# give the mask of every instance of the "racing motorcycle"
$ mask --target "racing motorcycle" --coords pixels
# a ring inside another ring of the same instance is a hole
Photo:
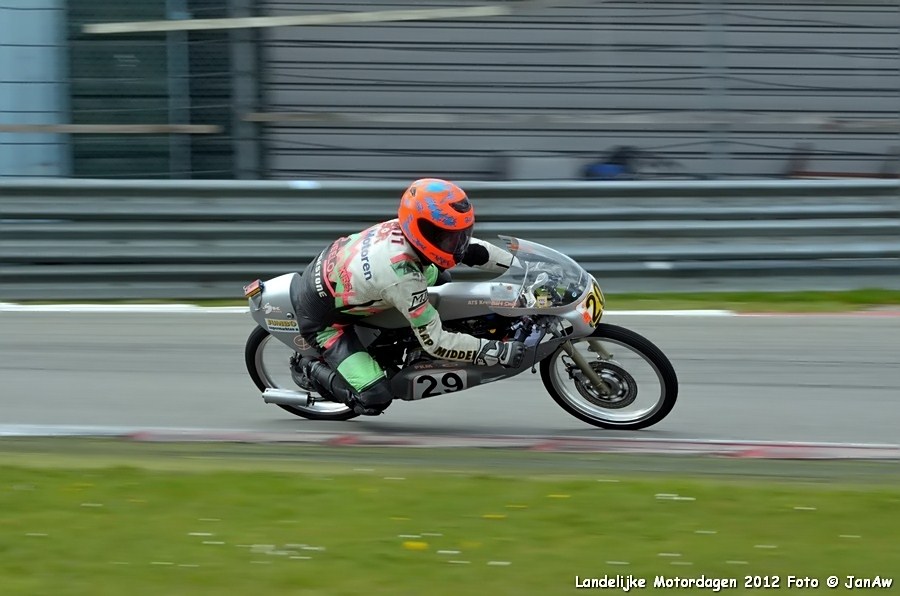
[[[388,374],[394,397],[399,400],[412,401],[450,394],[539,369],[544,387],[557,404],[576,418],[600,428],[634,430],[655,425],[669,414],[676,401],[679,386],[674,368],[665,354],[648,339],[624,327],[600,322],[605,310],[605,298],[596,279],[568,256],[541,244],[509,236],[500,237],[514,257],[513,265],[501,275],[488,281],[452,281],[429,288],[429,300],[438,311],[446,329],[489,339],[525,341],[527,354],[518,368],[490,367],[436,358],[423,351],[402,313],[393,309],[363,318],[355,326],[362,343]],[[245,360],[248,371],[266,403],[274,404],[295,415],[314,420],[349,420],[359,414],[329,395],[310,390],[297,366],[301,355],[317,358],[317,351],[300,336],[295,298],[300,286],[300,273],[289,273],[265,281],[257,280],[244,287],[251,315],[257,324],[245,344]]]

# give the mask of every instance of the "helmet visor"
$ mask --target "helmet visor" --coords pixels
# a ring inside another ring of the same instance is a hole
[[[473,224],[461,230],[448,230],[437,226],[429,220],[420,219],[418,222],[420,231],[426,240],[441,251],[454,255],[454,261],[459,262],[465,254],[472,236]]]

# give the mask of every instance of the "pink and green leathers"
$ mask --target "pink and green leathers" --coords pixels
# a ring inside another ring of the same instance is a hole
[[[445,331],[437,311],[428,301],[428,286],[435,284],[439,271],[434,265],[423,265],[403,234],[398,221],[394,219],[373,226],[359,233],[338,239],[313,262],[304,274],[304,296],[300,297],[303,308],[299,314],[302,332],[324,351],[340,354],[333,365],[345,380],[357,391],[363,390],[384,378],[384,371],[362,347],[353,330],[353,321],[394,307],[406,317],[423,349],[434,356],[443,359],[473,362],[486,341],[470,335]],[[496,271],[506,270],[512,261],[512,255],[499,247],[473,238],[471,244],[481,244],[487,250],[488,260],[481,268]]]

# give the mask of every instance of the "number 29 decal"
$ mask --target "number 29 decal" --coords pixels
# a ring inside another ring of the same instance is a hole
[[[452,371],[434,371],[416,376],[412,381],[413,399],[420,399],[463,390],[466,386],[467,379],[465,370],[456,370]]]
[[[591,290],[586,297],[582,304],[584,308],[583,314],[585,322],[595,328],[599,323],[603,313],[605,302],[601,289],[595,280],[592,283]]]

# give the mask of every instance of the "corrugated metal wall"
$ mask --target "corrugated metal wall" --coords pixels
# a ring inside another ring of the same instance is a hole
[[[191,177],[197,179],[220,179],[233,177],[233,158],[234,150],[230,134],[233,106],[230,35],[227,30],[189,32],[186,36],[188,42],[190,115],[188,123],[200,125],[220,125],[227,133],[212,135],[195,135],[191,137]],[[230,17],[228,3],[224,0],[184,0],[193,19],[213,19]]]
[[[64,25],[64,11],[63,0],[4,0],[0,6],[0,124],[59,124],[65,120],[66,75],[63,63],[65,50],[61,35]],[[68,171],[68,154],[63,136],[53,134],[0,133],[0,176],[52,176],[65,175]]]
[[[133,21],[165,18],[165,0],[111,3],[106,0],[68,0],[71,85],[72,122],[76,124],[164,124],[168,122],[168,92],[166,38],[159,34],[103,36],[83,34],[82,27],[88,23],[110,21]],[[72,135],[73,175],[81,177],[169,177],[169,139],[163,135],[143,135],[91,134],[87,135]]]
[[[437,173],[463,178],[578,177],[583,166],[616,145],[632,145],[670,160],[652,170],[664,177],[783,176],[795,151],[804,144],[811,158],[805,169],[834,173],[884,174],[891,154],[900,144],[900,2],[893,0],[761,2],[720,2],[645,1],[598,2],[541,9],[512,16],[486,19],[264,29],[262,81],[267,112],[322,113],[318,122],[277,122],[264,124],[269,178],[317,177],[404,178]],[[471,3],[260,0],[263,14],[272,15],[475,5]]]
[[[228,16],[227,7],[219,0],[148,0],[112,3],[107,0],[69,0],[69,39],[71,54],[72,122],[80,124],[231,124],[231,81],[228,33],[221,31],[161,34],[157,33],[104,36],[86,34],[81,30],[86,23],[152,20],[171,18],[219,18]],[[74,175],[81,177],[149,178],[230,178],[232,174],[232,147],[228,135],[154,135],[88,134],[72,136]]]

